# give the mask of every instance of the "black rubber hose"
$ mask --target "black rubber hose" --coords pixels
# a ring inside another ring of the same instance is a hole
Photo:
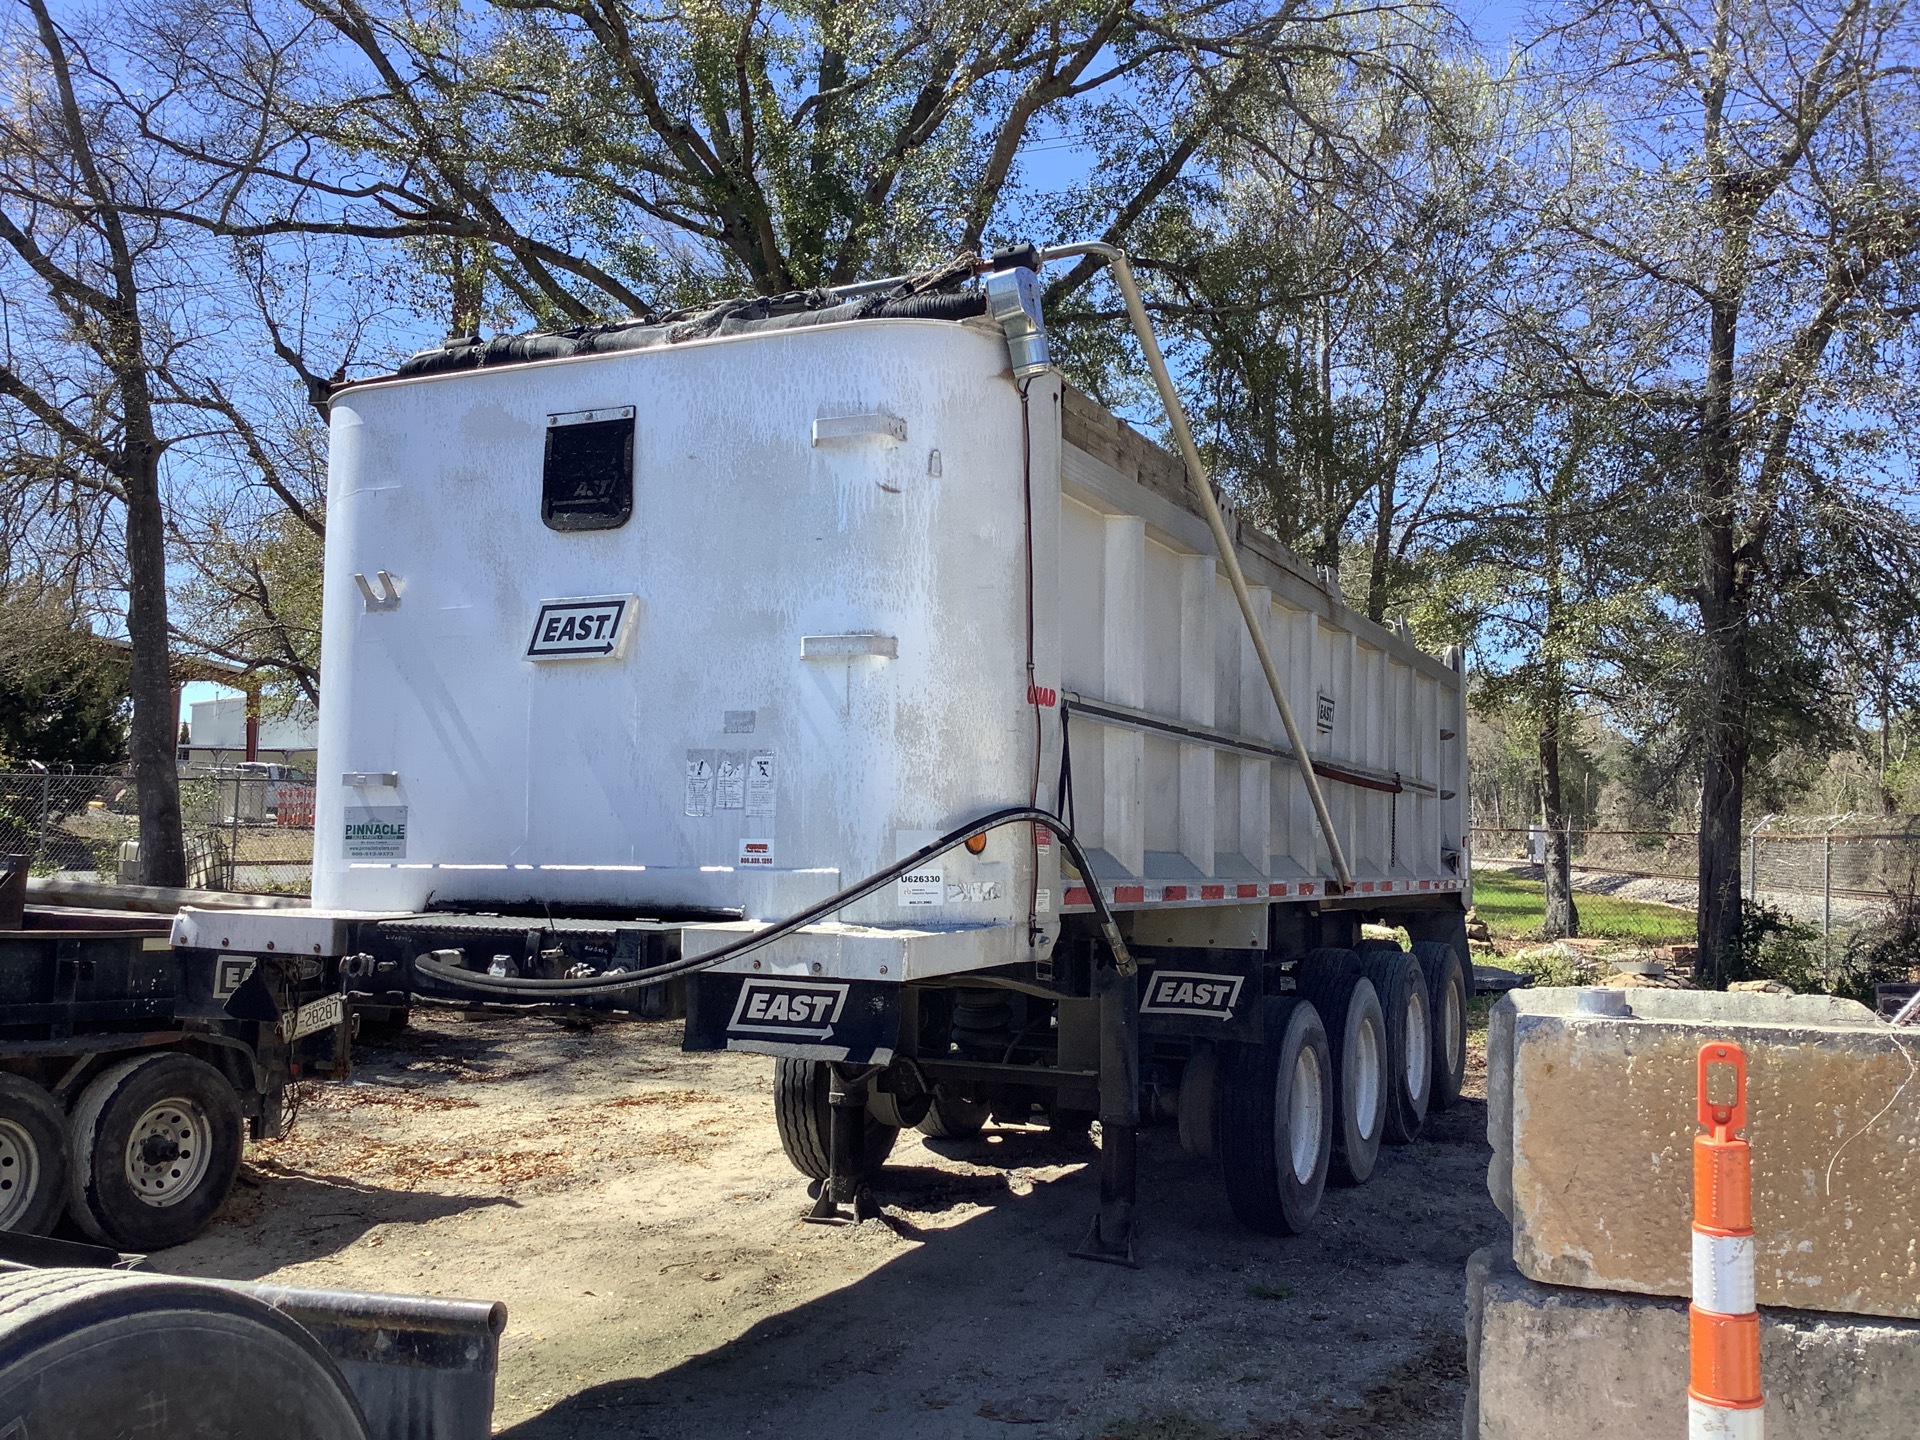
[[[1020,821],[1045,824],[1057,837],[1084,879],[1116,968],[1123,974],[1133,974],[1134,965],[1083,851],[1071,832],[1057,816],[1034,806],[1018,806],[999,810],[952,831],[900,861],[795,914],[708,953],[622,973],[575,980],[530,979],[484,975],[416,956],[414,969],[437,981],[485,993],[532,999],[584,998],[705,970],[770,943],[850,905],[984,831]]]

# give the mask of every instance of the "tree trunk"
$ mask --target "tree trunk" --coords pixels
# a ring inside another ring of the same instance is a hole
[[[1701,574],[1698,594],[1704,642],[1705,761],[1703,770],[1699,850],[1695,979],[1707,988],[1722,988],[1741,973],[1741,849],[1745,776],[1749,754],[1748,597],[1739,572],[1736,531],[1741,452],[1733,421],[1739,303],[1729,282],[1713,300],[1702,413],[1702,501],[1698,522]]]
[[[1545,828],[1545,917],[1541,933],[1548,939],[1570,938],[1579,935],[1578,915],[1571,883],[1570,841],[1567,816],[1562,799],[1560,748],[1562,717],[1557,704],[1541,728],[1538,743],[1541,772],[1542,815]]]
[[[132,651],[130,684],[133,712],[129,745],[138,797],[141,876],[147,885],[184,886],[186,877],[175,744],[179,716],[170,672],[164,525],[159,487],[160,446],[150,438],[144,445],[129,445],[126,472],[126,540],[129,572],[127,622]]]

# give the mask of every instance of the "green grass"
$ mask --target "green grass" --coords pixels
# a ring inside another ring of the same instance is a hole
[[[1693,912],[1678,907],[1575,892],[1581,935],[1662,945],[1691,943],[1697,926]],[[1544,920],[1545,901],[1544,884],[1497,873],[1475,872],[1473,901],[1476,913],[1496,939],[1537,939]]]

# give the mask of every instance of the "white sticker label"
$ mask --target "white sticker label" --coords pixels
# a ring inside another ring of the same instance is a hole
[[[408,806],[347,806],[344,814],[343,855],[349,859],[405,859],[407,854],[407,830]]]
[[[743,838],[739,844],[737,864],[743,867],[772,867],[775,863],[774,840]]]
[[[948,883],[945,888],[945,898],[948,903],[980,903],[998,900],[1001,894],[999,882],[990,880],[970,880]]]
[[[1037,914],[1050,914],[1052,910],[1052,897],[1051,890],[1047,888],[1041,888],[1036,891],[1035,898],[1035,909]]]
[[[898,902],[902,907],[937,906],[945,901],[944,870],[937,865],[909,872],[896,882]]]
[[[719,810],[740,810],[744,808],[748,757],[744,751],[723,751],[716,754],[715,808]]]
[[[755,731],[757,714],[756,710],[728,710],[723,712],[723,729],[725,734],[751,734]]]
[[[745,815],[769,818],[776,814],[776,772],[774,751],[769,750],[753,751],[748,759],[745,796]]]
[[[715,789],[715,765],[714,752],[710,750],[690,750],[686,752],[684,802],[684,813],[689,816],[707,816],[713,812]]]
[[[598,659],[614,655],[621,647],[633,600],[631,595],[543,601],[538,611],[525,658],[537,661]]]

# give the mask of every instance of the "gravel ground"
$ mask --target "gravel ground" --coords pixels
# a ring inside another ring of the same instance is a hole
[[[510,1312],[497,1386],[496,1431],[519,1440],[815,1434],[837,1437],[1068,1437],[1079,1440],[1371,1437],[1424,1440],[1457,1435],[1464,1384],[1463,1269],[1468,1254],[1504,1232],[1485,1190],[1485,1109],[1477,1098],[1433,1118],[1419,1143],[1387,1153],[1368,1187],[1331,1191],[1310,1234],[1278,1241],[1239,1228],[1209,1167],[1183,1156],[1166,1127],[1142,1135],[1140,1270],[1069,1259],[1094,1208],[1093,1144],[1052,1141],[1042,1130],[997,1129],[964,1144],[904,1135],[877,1190],[885,1218],[847,1229],[805,1225],[805,1187],[780,1155],[771,1120],[771,1060],[746,1055],[681,1055],[677,1023],[613,1025],[588,1032],[434,1013],[389,1048],[363,1048],[355,1081],[312,1090],[288,1139],[253,1147],[243,1182],[215,1225],[196,1242],[155,1257],[155,1268],[178,1273],[505,1300]]]

